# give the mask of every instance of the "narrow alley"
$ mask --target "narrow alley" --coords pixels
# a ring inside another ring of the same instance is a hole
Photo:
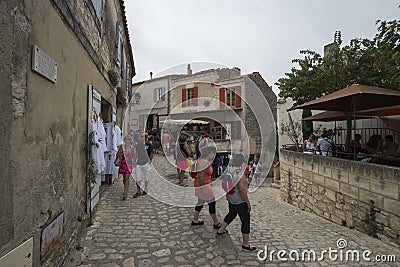
[[[217,238],[206,206],[201,213],[201,219],[205,221],[204,226],[191,226],[192,208],[180,208],[162,203],[148,195],[133,199],[135,188],[132,182],[130,188],[130,197],[125,201],[121,201],[122,181],[121,178],[104,192],[94,217],[94,223],[87,230],[76,249],[69,257],[66,266],[92,267],[97,266],[109,267],[150,266],[274,266],[399,266],[392,262],[384,263],[368,262],[361,260],[361,252],[368,249],[372,251],[371,259],[377,255],[396,255],[398,262],[400,255],[400,249],[356,231],[337,225],[317,216],[301,210],[281,200],[279,196],[279,190],[270,187],[267,181],[254,192],[250,194],[252,205],[251,234],[251,243],[259,249],[265,250],[266,245],[269,253],[275,250],[272,262],[268,257],[266,261],[259,260],[256,253],[241,252],[240,248],[241,244],[240,222],[238,218],[228,227],[229,235]],[[360,254],[360,262],[332,260],[326,255],[322,261],[300,261],[278,261],[275,254],[279,250],[298,250],[314,250],[318,256],[323,250],[338,249],[338,239],[345,243],[343,250],[358,250]],[[171,172],[166,176],[172,179],[174,170],[163,156],[157,155],[154,160],[155,168]],[[223,198],[217,201],[217,213],[222,220],[227,211],[227,201]],[[149,185],[156,187],[155,183]]]

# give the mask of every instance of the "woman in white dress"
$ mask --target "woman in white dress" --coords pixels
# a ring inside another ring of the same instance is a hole
[[[303,153],[311,154],[314,154],[316,152],[317,148],[317,144],[316,139],[314,134],[311,134],[307,140],[306,139],[302,145],[303,151]]]

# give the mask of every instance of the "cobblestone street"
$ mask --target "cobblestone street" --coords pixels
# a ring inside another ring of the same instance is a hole
[[[250,195],[252,206],[251,233],[250,242],[259,249],[277,250],[315,250],[319,257],[321,250],[338,249],[337,241],[344,238],[348,244],[343,250],[359,250],[361,259],[362,251],[368,249],[372,251],[370,258],[380,255],[396,255],[397,263],[391,263],[330,261],[326,253],[323,261],[306,262],[302,261],[277,261],[275,254],[273,262],[258,260],[257,253],[241,252],[240,221],[238,217],[228,228],[229,235],[217,238],[206,206],[200,214],[200,219],[206,221],[204,226],[190,226],[193,208],[180,208],[162,203],[148,195],[133,199],[132,195],[137,191],[131,179],[130,196],[126,201],[121,201],[122,179],[118,179],[113,185],[108,187],[102,196],[93,220],[93,225],[88,227],[75,251],[70,254],[65,266],[105,266],[109,267],[150,266],[266,266],[399,266],[400,258],[400,249],[356,231],[332,223],[315,215],[303,211],[279,199],[279,190],[271,188],[267,182]],[[154,161],[156,168],[166,174],[176,184],[174,177],[175,169],[160,155],[156,155]],[[227,211],[227,201],[223,198],[217,201],[217,216],[222,220]],[[156,184],[150,182],[150,187],[157,188]]]

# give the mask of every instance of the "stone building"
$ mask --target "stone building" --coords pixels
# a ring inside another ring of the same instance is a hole
[[[2,212],[0,219],[0,266],[58,266],[62,265],[66,254],[73,245],[79,231],[87,222],[87,205],[91,202],[87,192],[86,173],[86,154],[82,148],[86,142],[89,120],[97,104],[96,112],[103,116],[104,121],[115,121],[117,106],[117,86],[123,99],[131,93],[131,77],[136,75],[125,14],[124,2],[120,0],[85,0],[81,1],[65,0],[35,1],[5,0],[0,3],[1,22],[0,58],[2,63],[0,101],[1,112],[0,129],[1,137],[0,148],[2,159],[0,163],[0,208]]]
[[[133,131],[141,130],[152,131],[153,127],[158,129],[169,113],[170,105],[170,94],[168,93],[171,87],[171,78],[176,77],[180,75],[168,75],[154,78],[152,76],[149,80],[133,83],[132,88],[133,96],[129,104],[128,113],[124,126]]]
[[[240,69],[236,68],[227,69],[212,69],[180,77],[173,78],[171,82],[171,111],[168,116],[172,119],[201,119],[210,122],[208,129],[214,139],[219,140],[229,139],[231,142],[232,149],[239,150],[243,149],[244,140],[247,136],[243,133],[247,132],[249,138],[250,154],[256,154],[260,152],[261,148],[261,135],[257,120],[250,106],[256,106],[261,107],[265,110],[270,110],[275,121],[276,119],[276,97],[272,90],[258,72],[246,75],[241,75]],[[254,97],[256,89],[262,92],[265,100]],[[275,128],[275,122],[271,121],[272,127]],[[268,106],[264,106],[266,99]]]

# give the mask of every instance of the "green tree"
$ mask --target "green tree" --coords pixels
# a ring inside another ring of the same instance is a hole
[[[293,63],[297,63],[300,67],[291,69],[291,72],[285,74],[286,77],[280,78],[276,84],[280,90],[279,96],[284,98],[291,97],[295,102],[298,105],[341,89],[353,84],[361,84],[386,88],[400,90],[400,75],[398,75],[400,68],[400,20],[395,20],[391,21],[376,21],[378,32],[372,40],[366,39],[352,39],[348,45],[341,47],[342,43],[341,34],[339,31],[335,32],[334,41],[329,50],[329,54],[324,57],[314,51],[308,50],[299,51],[305,58],[292,60]]]
[[[308,139],[308,138],[313,132],[313,122],[311,121],[302,121],[302,130],[303,140]],[[304,109],[302,113],[302,117],[303,119],[312,115],[312,114],[311,110],[305,109]]]

